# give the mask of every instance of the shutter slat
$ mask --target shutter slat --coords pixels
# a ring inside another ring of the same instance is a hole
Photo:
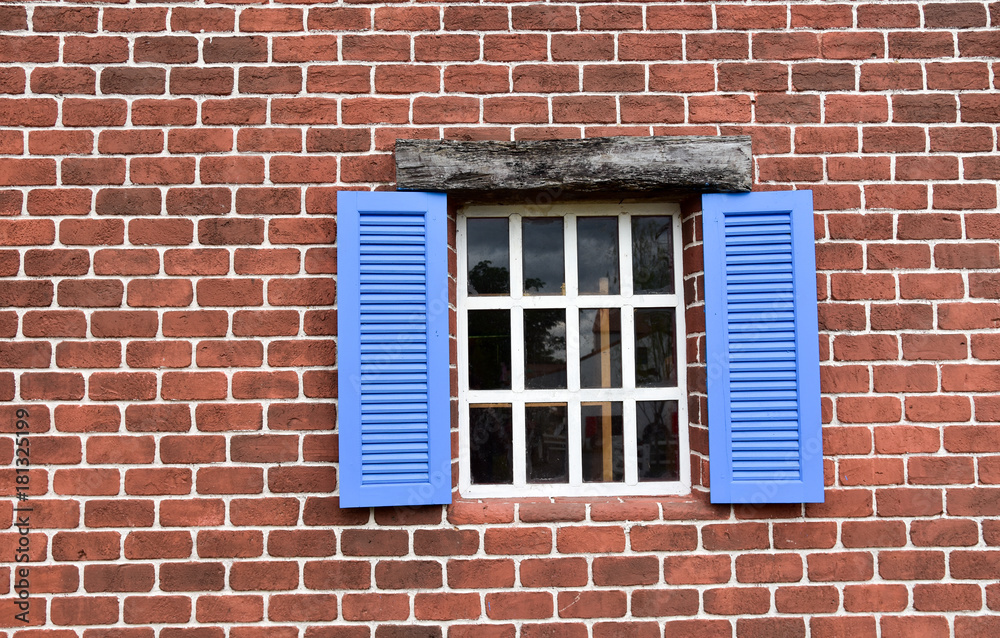
[[[426,193],[342,192],[338,194],[338,303],[340,494],[342,507],[439,504],[451,501],[450,413],[449,409],[446,196]]]
[[[711,499],[717,503],[822,502],[823,488],[813,227],[811,193],[807,191],[705,195],[703,203],[708,368],[722,371],[708,376]]]

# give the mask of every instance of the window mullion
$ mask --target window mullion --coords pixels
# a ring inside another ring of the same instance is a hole
[[[513,428],[512,437],[513,453],[512,457],[513,483],[514,487],[522,487],[526,485],[526,449],[525,422],[525,403],[523,393],[518,393],[512,402],[512,418]]]
[[[636,427],[636,401],[627,399],[623,404],[622,412],[623,424],[623,439],[625,470],[624,483],[631,486],[638,484],[638,451]]]
[[[621,285],[620,283],[621,295],[625,298],[630,298],[634,295],[633,286],[632,262],[631,225],[631,215],[619,215],[619,224],[618,228],[619,232],[619,252]]]
[[[520,299],[523,295],[523,254],[521,226],[521,216],[513,213],[509,218],[509,253],[511,282],[510,289],[510,295],[511,299]]]
[[[568,438],[569,484],[575,486],[582,485],[582,442],[581,403],[578,397],[567,401],[568,431]]]

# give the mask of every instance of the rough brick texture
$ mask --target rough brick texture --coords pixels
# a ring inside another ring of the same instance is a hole
[[[241,2],[27,2],[0,5],[0,428],[2,555],[0,637],[287,638],[722,636],[987,636],[1000,634],[1000,398],[1000,215],[996,203],[1000,168],[1000,3],[985,0],[662,2]],[[470,503],[415,509],[346,510],[338,508],[336,410],[336,189],[392,189],[396,138],[521,140],[602,135],[751,135],[755,190],[810,188],[815,200],[827,502],[805,506],[739,507],[709,506],[700,229],[697,205],[684,208],[692,494],[676,498]],[[31,426],[29,563],[13,563],[20,536],[13,511],[15,422],[21,417]],[[18,566],[30,567],[30,623],[14,619]]]

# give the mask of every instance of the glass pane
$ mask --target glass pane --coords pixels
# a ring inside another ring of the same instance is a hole
[[[561,482],[568,482],[568,438],[567,407],[564,403],[550,405],[527,405],[525,409],[526,471],[528,483]]]
[[[492,405],[482,406],[472,405],[469,410],[470,432],[470,458],[472,482],[478,484],[509,484],[513,483],[512,444],[512,409],[510,405]]]
[[[511,361],[510,310],[477,310],[468,312],[469,385],[470,389],[511,389]]]
[[[622,417],[622,404],[618,402],[582,403],[582,428],[583,432],[582,457],[583,482],[621,482],[624,478],[624,451]]]
[[[663,481],[679,479],[678,411],[677,401],[648,401],[636,403],[636,410],[638,474],[639,481]]]
[[[565,279],[563,235],[563,218],[527,218],[522,221],[524,295],[565,295]]]
[[[529,389],[552,389],[565,388],[567,383],[566,360],[566,338],[565,309],[553,310],[524,310],[525,387]]]
[[[675,309],[666,309],[654,308],[648,309],[636,308],[635,313],[635,374],[637,387],[671,387],[677,385],[677,356],[675,348]]]
[[[621,320],[621,310],[615,309],[580,309],[580,371],[582,388],[617,388],[622,386]]]
[[[510,290],[508,218],[468,218],[467,222],[468,292],[469,296],[488,295],[508,295]]]
[[[577,241],[579,294],[619,294],[619,264],[618,219],[613,217],[582,217],[577,219]]]
[[[633,285],[635,293],[653,293],[670,294],[674,292],[673,254],[673,227],[672,216],[632,217]]]

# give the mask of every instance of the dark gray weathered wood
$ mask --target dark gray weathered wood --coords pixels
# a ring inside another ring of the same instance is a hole
[[[505,142],[485,141],[396,140],[396,180],[398,190],[437,191],[471,194],[547,191],[561,193],[617,193],[749,191],[752,184],[751,145],[749,136],[676,136],[672,137],[615,137],[563,140]]]

